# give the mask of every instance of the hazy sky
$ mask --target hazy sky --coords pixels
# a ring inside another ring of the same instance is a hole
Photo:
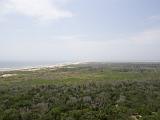
[[[65,61],[81,61],[85,60],[98,61],[160,61],[160,0],[0,0],[0,61]]]

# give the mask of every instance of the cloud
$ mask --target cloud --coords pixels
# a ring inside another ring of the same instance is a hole
[[[76,40],[86,40],[87,35],[86,37],[86,35],[74,34],[72,35],[64,35],[54,36],[50,39],[57,40],[65,41]]]
[[[160,37],[160,30],[158,29],[149,29],[151,30],[146,30],[137,34],[136,35],[129,38],[132,42],[139,44],[148,44],[159,43]]]
[[[34,19],[43,20],[55,20],[68,17],[72,17],[73,15],[70,11],[66,10],[64,10],[61,6],[60,8],[60,3],[66,4],[66,2],[64,2],[61,0],[60,1],[62,2],[57,2],[57,0],[4,0],[1,1],[0,10],[0,14],[2,15],[15,14],[22,15],[34,18]]]
[[[152,15],[154,16],[150,16],[149,19],[150,20],[156,20],[157,21],[158,20],[159,22],[160,18],[160,15]]]
[[[39,40],[38,38],[35,40],[29,41],[27,37],[22,36],[22,38],[20,38],[16,37],[16,39],[9,42],[5,41],[1,42],[0,53],[0,59],[3,60],[18,60],[31,60],[37,61],[40,60],[44,61],[51,60],[59,61],[72,60],[76,60],[81,61],[85,60],[98,61],[127,61],[125,62],[134,61],[159,61],[160,59],[160,53],[159,55],[160,47],[160,29],[148,29],[130,36],[122,37],[118,39],[110,39],[106,37],[106,40],[100,40],[96,38],[98,40],[93,40],[94,36],[90,37],[83,35],[68,35],[55,36],[51,38],[47,38],[43,40]],[[21,39],[26,39],[24,40]]]

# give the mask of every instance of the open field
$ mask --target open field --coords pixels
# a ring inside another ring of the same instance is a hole
[[[160,63],[84,63],[86,64],[68,65],[63,67],[57,68],[48,68],[32,71],[20,71],[22,70],[4,72],[0,72],[0,120],[160,120]]]

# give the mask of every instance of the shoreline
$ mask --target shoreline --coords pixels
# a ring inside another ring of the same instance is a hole
[[[68,63],[63,63],[52,65],[44,65],[30,66],[15,68],[0,68],[0,72],[6,72],[21,71],[35,71],[43,69],[51,68],[51,69],[55,68],[59,68],[64,67],[69,65],[73,65],[84,64],[88,62],[70,62],[72,63],[66,62]]]
[[[92,61],[84,61],[80,62],[71,62],[57,63],[49,65],[37,65],[29,66],[19,67],[15,68],[17,67],[5,68],[0,68],[0,72],[6,72],[21,71],[35,71],[43,69],[48,69],[46,68],[51,69],[65,67],[65,66],[72,65],[84,64],[89,63],[95,63]],[[110,64],[115,63],[123,63],[121,64],[126,63],[131,63],[138,64],[136,63],[140,64],[138,63],[149,64],[154,64],[152,63],[157,64],[155,63],[160,64],[160,62],[106,62]],[[105,62],[100,62],[103,63],[107,63]]]

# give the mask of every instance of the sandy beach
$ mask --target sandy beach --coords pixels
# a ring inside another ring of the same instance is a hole
[[[66,63],[64,63],[52,65],[45,65],[31,66],[19,68],[0,68],[0,72],[4,72],[15,71],[35,71],[43,69],[48,69],[49,68],[54,69],[64,67],[70,65],[75,65],[89,63],[87,62],[69,62],[71,63],[68,62]]]

